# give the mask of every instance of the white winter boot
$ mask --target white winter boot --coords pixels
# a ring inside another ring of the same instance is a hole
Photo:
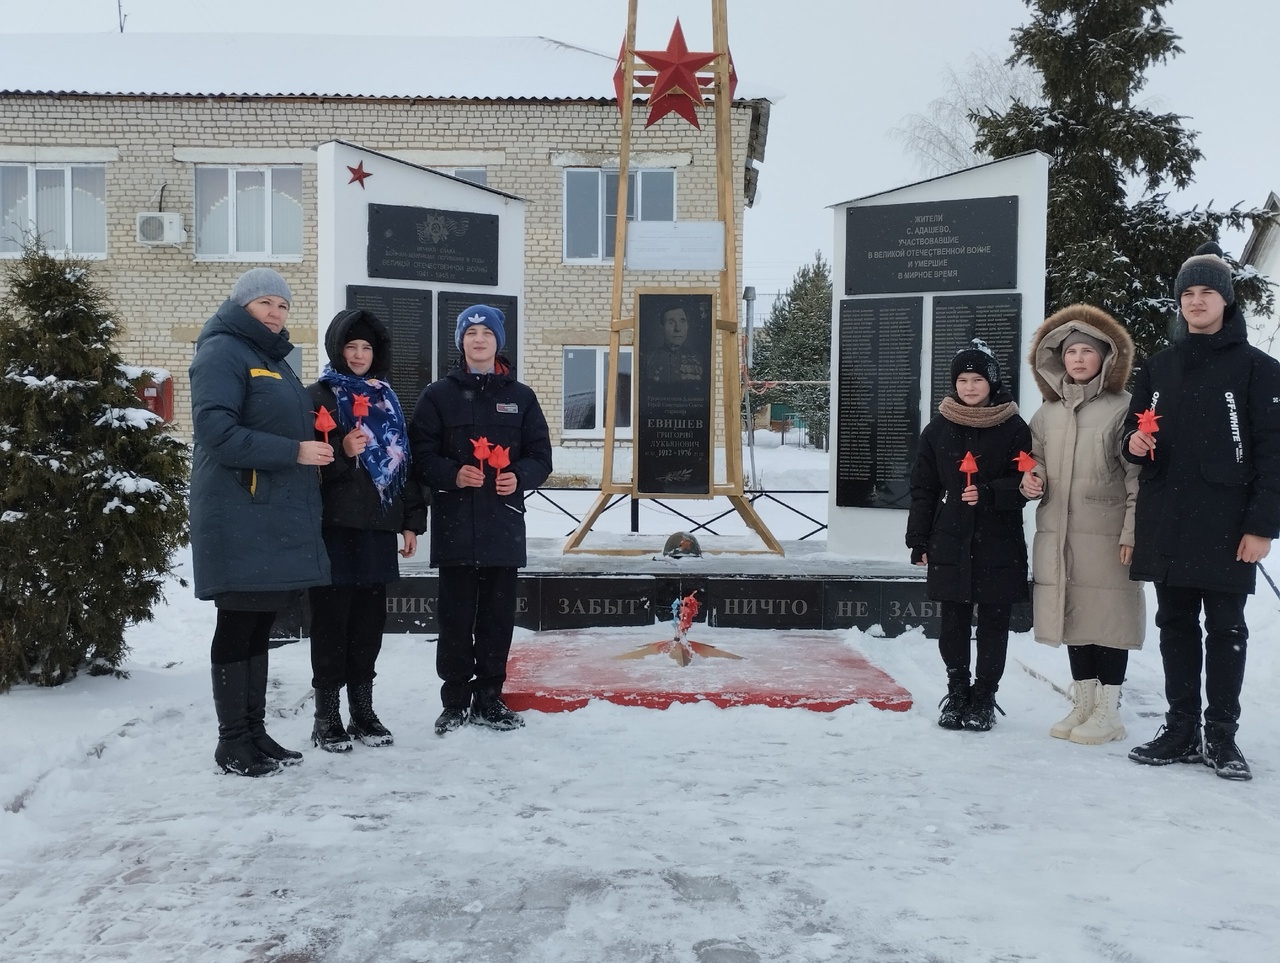
[[[1095,679],[1073,681],[1069,693],[1075,706],[1066,717],[1052,726],[1050,732],[1051,737],[1061,739],[1068,739],[1073,729],[1085,722],[1092,714],[1098,698],[1099,681]]]
[[[1070,732],[1069,739],[1074,743],[1088,745],[1099,745],[1111,741],[1124,739],[1127,734],[1119,715],[1121,686],[1101,685],[1094,710],[1089,718]]]

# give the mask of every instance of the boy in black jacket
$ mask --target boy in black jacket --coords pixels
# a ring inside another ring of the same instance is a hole
[[[1248,635],[1244,612],[1246,597],[1254,591],[1256,569],[1280,531],[1280,363],[1247,343],[1245,323],[1235,300],[1230,269],[1217,246],[1209,243],[1183,264],[1174,284],[1185,328],[1181,338],[1146,361],[1136,377],[1123,440],[1123,455],[1142,466],[1137,500],[1135,543],[1130,578],[1155,582],[1168,712],[1157,738],[1130,751],[1132,761],[1149,765],[1204,762],[1224,779],[1251,779],[1249,766],[1235,743]],[[1207,699],[1201,743],[1201,667],[1203,661]],[[1202,650],[1200,616],[1202,607],[1206,624]]]

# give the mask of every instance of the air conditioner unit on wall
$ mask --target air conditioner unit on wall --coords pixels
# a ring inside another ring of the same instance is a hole
[[[155,212],[153,213],[137,213],[135,222],[137,242],[152,246],[183,244],[188,238],[183,225],[183,214],[175,212]]]

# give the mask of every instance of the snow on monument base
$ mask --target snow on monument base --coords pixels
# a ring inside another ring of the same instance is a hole
[[[610,635],[607,630],[591,629],[548,632],[517,639],[511,650],[503,699],[513,710],[568,711],[584,707],[592,698],[630,706],[664,709],[675,703],[709,702],[721,707],[755,705],[828,711],[859,701],[891,711],[907,711],[912,705],[911,693],[842,640],[843,633],[756,631],[724,632],[695,624],[688,637],[743,657],[739,660],[696,656],[684,667],[666,655],[619,659],[647,641],[632,631]],[[655,624],[651,641],[661,641],[671,627]]]

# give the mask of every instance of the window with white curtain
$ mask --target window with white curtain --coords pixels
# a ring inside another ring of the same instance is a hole
[[[618,170],[566,168],[564,185],[564,238],[563,257],[566,262],[604,262],[613,260],[615,243]],[[640,169],[628,173],[627,220],[672,221],[676,216],[675,191],[675,171],[671,169]]]
[[[91,258],[106,257],[106,222],[105,169],[104,165],[0,164],[0,257],[20,255],[26,238],[38,237],[49,251]]]
[[[298,166],[217,166],[197,165],[195,169],[195,255],[200,260],[298,260],[302,257],[303,235],[302,198],[302,169]]]
[[[609,354],[607,347],[564,347],[562,357],[563,392],[562,421],[564,437],[601,438],[604,432]],[[614,422],[618,437],[627,438],[631,433],[631,416],[632,348],[623,346],[620,350],[616,394],[617,414]]]

